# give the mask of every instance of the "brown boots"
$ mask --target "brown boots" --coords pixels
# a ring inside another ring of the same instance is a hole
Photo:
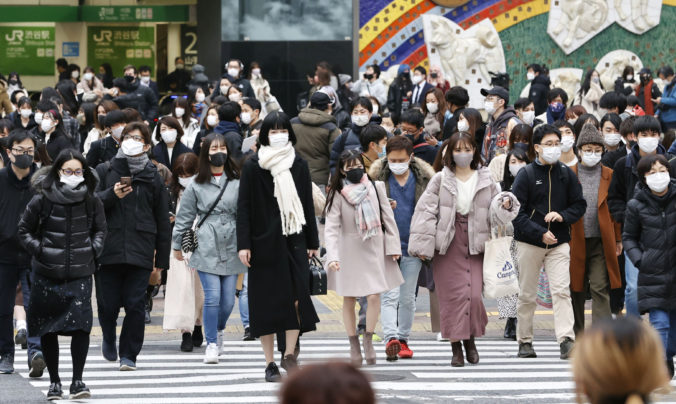
[[[364,354],[366,361],[366,365],[372,365],[376,364],[376,353],[372,343],[373,333],[371,332],[365,332],[363,336],[363,346]]]
[[[451,364],[452,367],[464,367],[463,344],[465,352],[467,361],[471,364],[475,364],[479,363],[479,355],[475,343],[473,335],[470,339],[451,343],[452,350],[453,354]]]
[[[361,367],[363,361],[361,351],[360,344],[358,336],[349,336],[350,350],[350,361],[353,366],[357,367]]]

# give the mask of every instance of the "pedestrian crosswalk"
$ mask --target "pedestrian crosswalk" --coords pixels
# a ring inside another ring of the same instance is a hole
[[[378,345],[378,364],[362,368],[369,376],[381,402],[444,402],[470,400],[475,403],[542,403],[574,403],[575,399],[569,362],[559,360],[559,348],[555,341],[536,341],[534,345],[539,357],[531,359],[516,358],[517,346],[515,342],[502,340],[478,339],[477,344],[481,359],[479,365],[467,365],[463,368],[451,368],[451,344],[428,340],[410,342],[415,354],[413,359],[386,363],[383,345]],[[117,363],[111,363],[102,358],[99,345],[91,345],[83,379],[92,392],[92,401],[99,404],[166,403],[259,403],[278,402],[279,384],[265,383],[264,378],[264,358],[259,342],[225,341],[229,352],[221,357],[218,365],[202,364],[204,347],[198,348],[191,354],[178,351],[179,341],[152,341],[146,343],[137,361],[138,370],[133,372],[119,372]],[[300,364],[331,360],[344,360],[348,358],[349,347],[346,339],[302,337],[301,342]],[[62,344],[60,352],[60,372],[65,391],[69,387],[72,367],[68,344]],[[17,351],[15,363],[17,371],[27,379],[26,351]],[[48,373],[40,379],[30,379],[31,385],[46,394],[49,384]],[[676,402],[676,397],[666,396],[658,402]]]

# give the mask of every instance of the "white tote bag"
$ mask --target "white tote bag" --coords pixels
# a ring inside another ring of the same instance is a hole
[[[167,280],[163,324],[163,330],[193,330],[196,319],[196,295],[202,290],[196,275],[196,271],[189,269],[187,264],[187,260],[179,261],[174,258],[172,253],[170,260],[170,269],[167,274]]]
[[[485,243],[485,247],[483,269],[483,294],[485,298],[497,298],[514,295],[519,292],[518,276],[511,250],[512,237],[493,237]]]

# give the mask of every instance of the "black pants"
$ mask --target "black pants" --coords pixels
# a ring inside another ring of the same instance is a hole
[[[20,280],[22,286],[24,308],[28,306],[30,295],[29,279],[30,273],[30,269],[20,269],[14,266],[4,264],[0,266],[0,354],[15,354],[15,348],[13,330],[13,318],[17,285]],[[41,351],[40,342],[40,338],[28,335],[28,360],[30,368],[30,360],[34,353]]]
[[[72,336],[71,343],[71,353],[73,368],[73,372],[72,381],[81,380],[88,352],[90,337],[89,333],[80,330],[68,334]],[[49,333],[42,336],[41,340],[43,348],[43,353],[49,373],[51,383],[61,383],[58,371],[59,365],[59,352],[58,335],[54,333]]]
[[[124,264],[117,265],[102,265],[100,270],[95,274],[98,315],[104,339],[109,343],[113,343],[116,338],[116,327],[120,309],[124,306],[125,314],[119,341],[119,358],[126,358],[135,362],[143,344],[145,324],[145,305],[144,298],[151,271],[140,267]]]

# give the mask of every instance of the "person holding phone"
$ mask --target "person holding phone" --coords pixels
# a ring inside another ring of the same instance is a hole
[[[145,306],[144,297],[152,271],[160,271],[169,267],[170,242],[171,231],[168,212],[169,202],[167,189],[157,169],[148,158],[148,152],[153,144],[148,126],[140,122],[132,122],[126,126],[121,135],[121,145],[116,156],[111,161],[98,165],[96,170],[100,179],[96,194],[103,201],[108,229],[108,236],[99,260],[100,269],[95,275],[99,320],[103,331],[102,352],[104,359],[116,362],[118,355],[116,344],[116,324],[120,308],[124,306],[125,314],[119,345],[120,371],[136,370],[136,359],[142,347],[145,327]]]

